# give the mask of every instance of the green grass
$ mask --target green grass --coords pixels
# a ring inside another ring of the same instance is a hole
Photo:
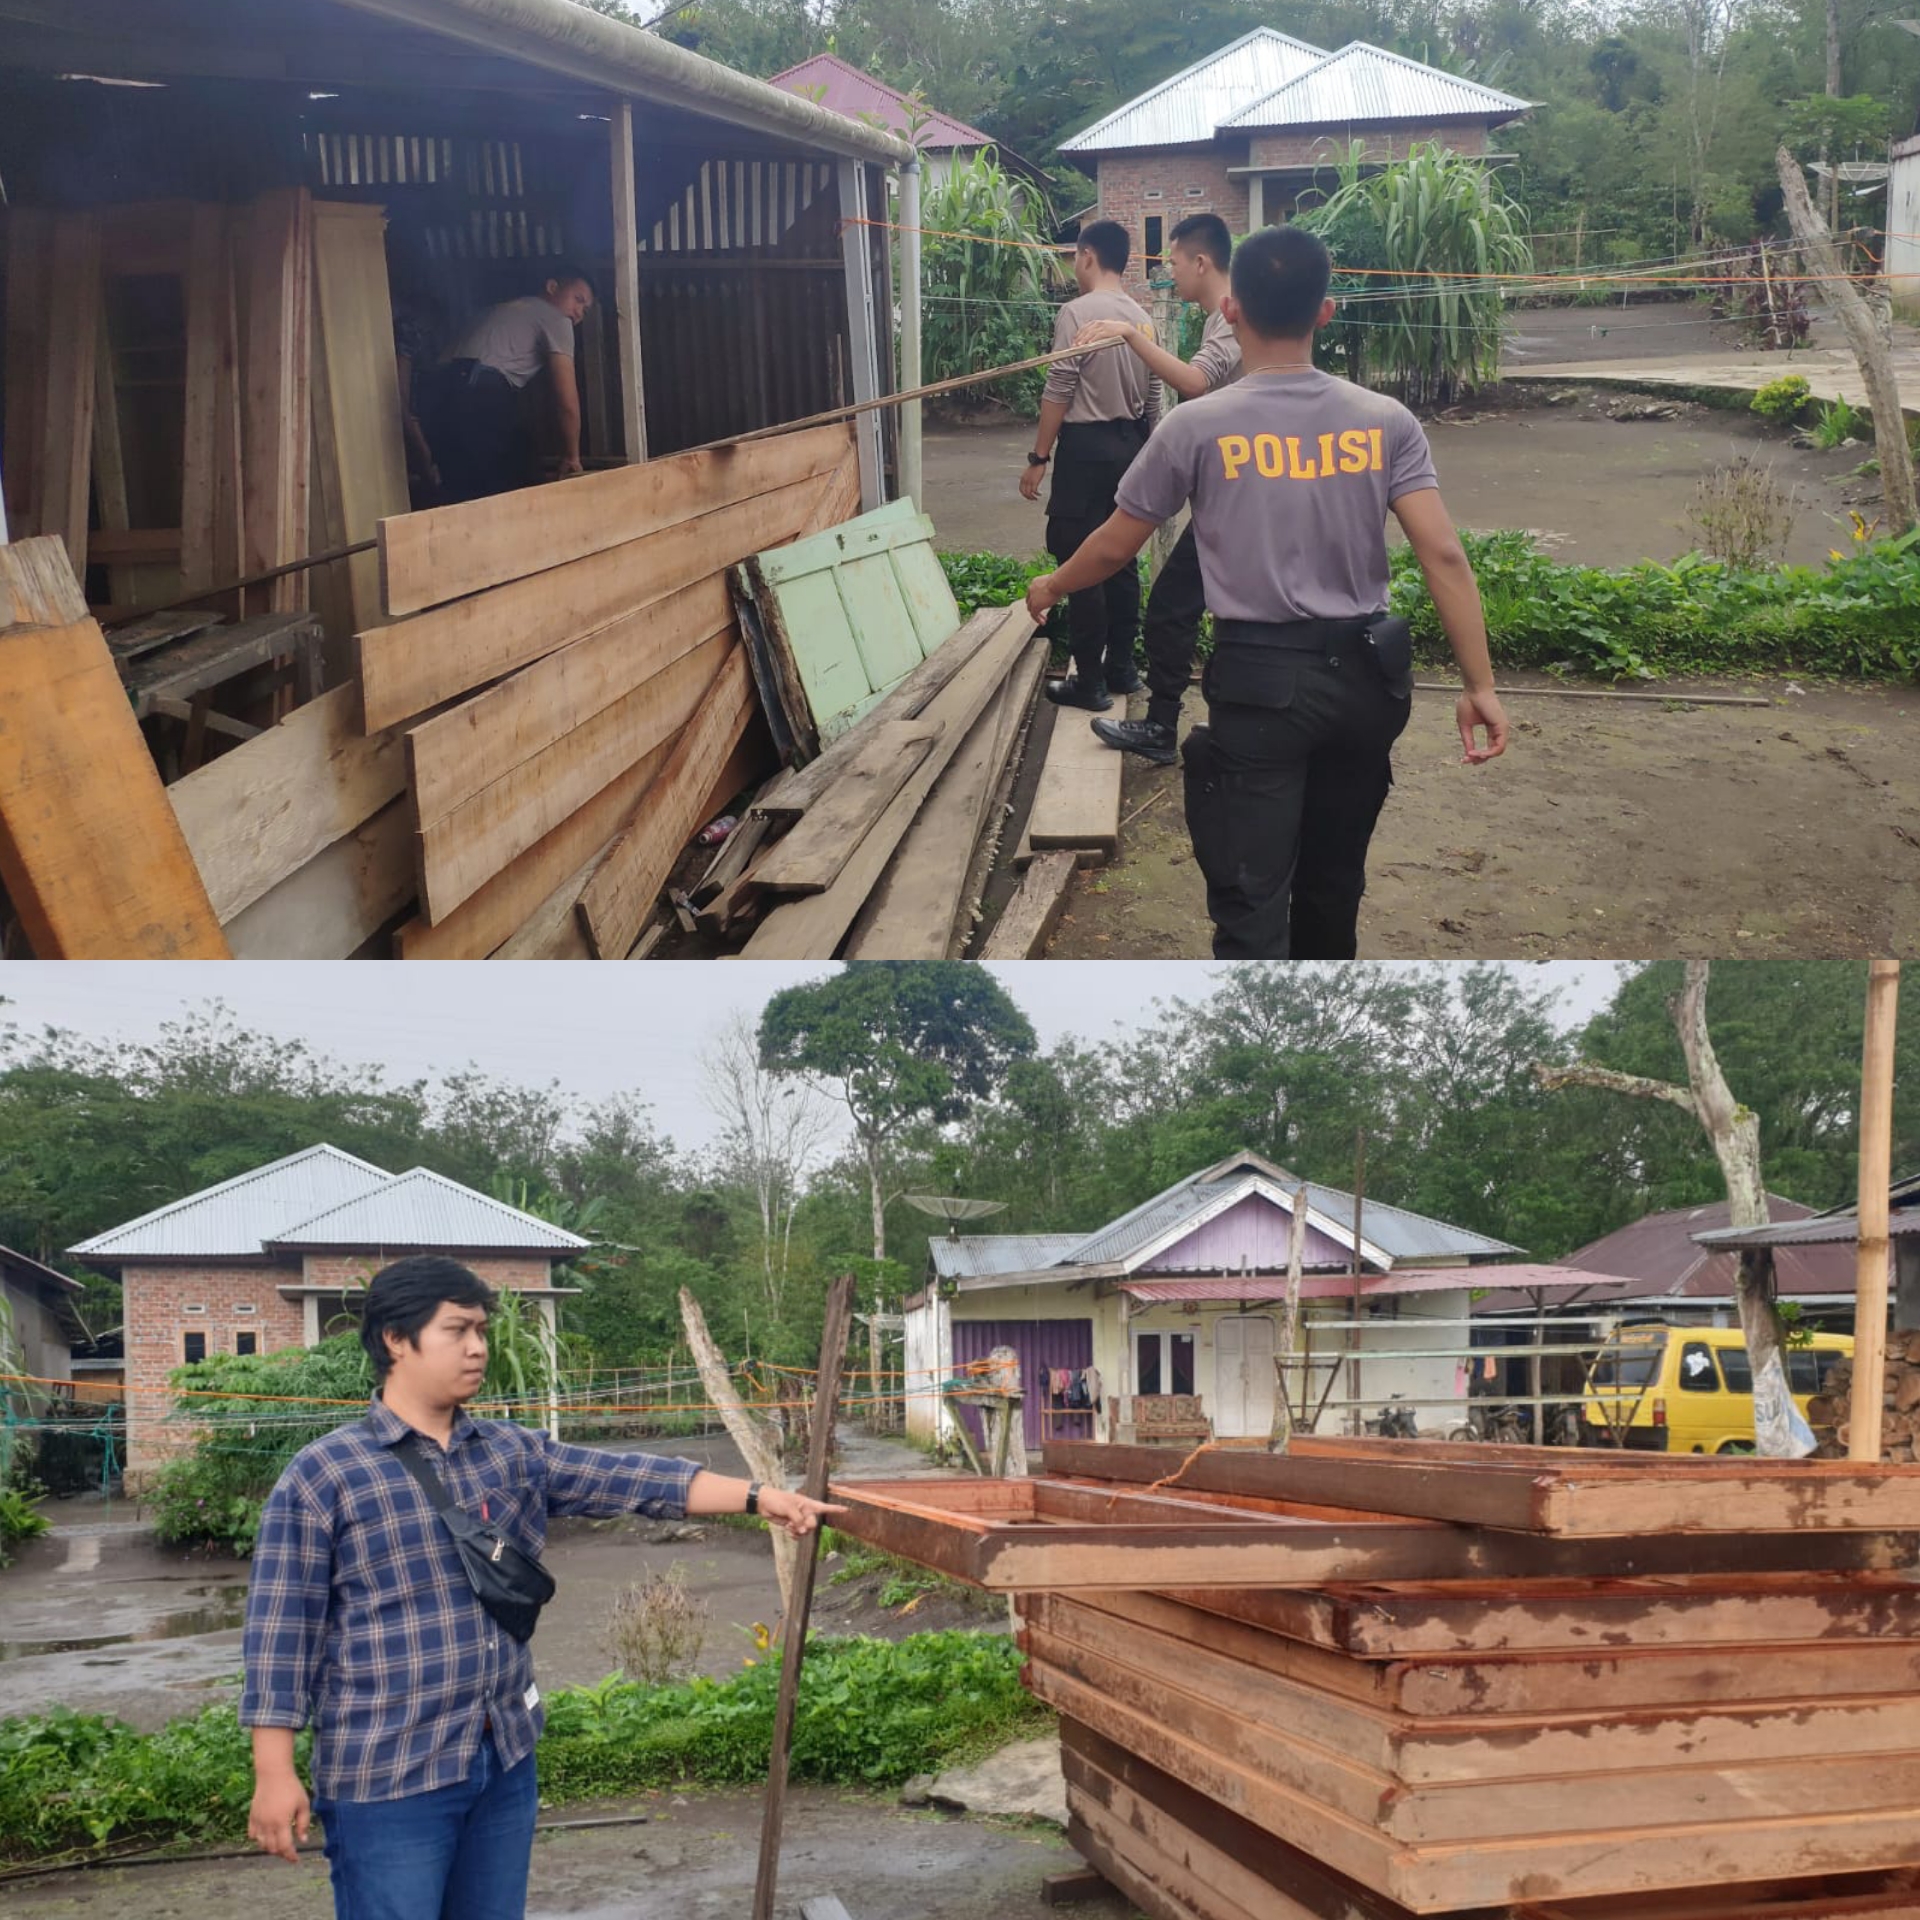
[[[252,1788],[250,1741],[229,1704],[146,1736],[113,1718],[56,1708],[47,1714],[0,1721],[0,1859],[26,1861],[142,1843],[190,1848],[244,1840]],[[791,1760],[793,1778],[831,1784],[886,1788],[926,1770],[973,1760],[1016,1737],[1046,1730],[1053,1718],[1019,1684],[1023,1656],[1005,1635],[942,1631],[890,1642],[861,1638],[812,1640],[801,1678]],[[677,1784],[740,1785],[766,1778],[780,1665],[777,1655],[724,1679],[652,1687],[616,1678],[551,1695],[538,1763],[541,1796],[551,1804]],[[301,1735],[296,1755],[305,1775],[311,1736]]]

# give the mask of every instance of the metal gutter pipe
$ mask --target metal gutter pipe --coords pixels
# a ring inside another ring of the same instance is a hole
[[[900,387],[909,392],[922,384],[921,287],[922,268],[920,187],[922,166],[917,156],[902,165],[900,201]],[[914,400],[902,404],[900,428],[900,492],[923,512],[922,401]]]

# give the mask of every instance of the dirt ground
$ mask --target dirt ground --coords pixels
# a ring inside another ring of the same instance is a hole
[[[835,1893],[855,1920],[910,1913],[917,1920],[1027,1920],[1067,1911],[1120,1920],[1132,1910],[1117,1899],[1066,1909],[1047,1907],[1039,1897],[1042,1877],[1081,1864],[1055,1829],[907,1810],[887,1798],[796,1786],[787,1799],[777,1915],[793,1920],[803,1899]],[[542,1820],[642,1817],[639,1823],[546,1833],[536,1840],[527,1920],[735,1920],[751,1906],[762,1799],[752,1792],[695,1792],[571,1806]],[[53,1875],[7,1888],[5,1910],[26,1920],[137,1914],[148,1920],[327,1920],[332,1911],[324,1862],[316,1851],[293,1867],[277,1860],[249,1859]]]
[[[1359,935],[1362,956],[1398,958],[1643,958],[1649,954],[1804,958],[1913,950],[1920,926],[1920,688],[1764,682],[1715,689],[1768,695],[1767,708],[1711,708],[1649,702],[1613,702],[1511,693],[1514,736],[1504,759],[1478,769],[1461,765],[1449,694],[1416,693],[1412,720],[1395,753],[1395,785],[1374,840]],[[1202,958],[1211,952],[1203,890],[1186,835],[1178,769],[1152,768],[1129,755],[1123,786],[1121,853],[1106,869],[1079,873],[1050,958]],[[1198,694],[1188,699],[1183,725],[1200,718]]]

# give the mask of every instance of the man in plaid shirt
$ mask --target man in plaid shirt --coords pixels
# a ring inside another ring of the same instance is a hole
[[[756,1511],[801,1538],[836,1509],[795,1493],[716,1475],[693,1462],[559,1444],[540,1431],[471,1417],[464,1410],[484,1381],[492,1290],[455,1260],[419,1255],[389,1265],[370,1282],[361,1332],[379,1382],[367,1416],[306,1447],[290,1463],[267,1500],[258,1534],[245,1625],[241,1723],[251,1728],[256,1782],[249,1832],[262,1849],[292,1861],[315,1812],[323,1822],[337,1920],[523,1920],[537,1794],[533,1753],[544,1720],[528,1647],[504,1632],[474,1596],[449,1533],[395,1449],[416,1433],[454,1503],[496,1525],[530,1556],[539,1556],[550,1515],[640,1512],[657,1518]],[[314,1726],[312,1802],[294,1767],[295,1732]]]

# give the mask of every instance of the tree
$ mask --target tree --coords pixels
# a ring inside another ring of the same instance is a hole
[[[1758,1115],[1733,1097],[1714,1049],[1705,1015],[1710,962],[1688,961],[1682,988],[1669,1009],[1689,1073],[1686,1087],[1583,1062],[1564,1067],[1538,1066],[1536,1075],[1544,1089],[1581,1085],[1672,1104],[1698,1121],[1714,1151],[1725,1184],[1731,1227],[1752,1227],[1768,1224],[1768,1201],[1761,1168],[1761,1136]],[[1742,1252],[1737,1268],[1736,1296],[1754,1379],[1774,1381],[1776,1402],[1787,1395],[1781,1349],[1785,1335],[1779,1312],[1765,1285],[1770,1266],[1769,1257]]]
[[[805,1179],[825,1144],[830,1120],[826,1106],[809,1086],[769,1072],[760,1062],[755,1033],[745,1017],[736,1014],[704,1056],[707,1104],[722,1123],[721,1151],[729,1172],[750,1195],[759,1225],[761,1271],[767,1317],[773,1324],[784,1321],[786,1288],[791,1266],[793,1226]]]
[[[759,1058],[766,1069],[830,1088],[851,1116],[868,1180],[875,1260],[885,1259],[885,1170],[897,1134],[918,1121],[950,1125],[995,1093],[1013,1062],[1031,1055],[1036,1045],[1031,1025],[989,972],[965,962],[853,962],[829,981],[782,990],[767,1003],[759,1026]]]

